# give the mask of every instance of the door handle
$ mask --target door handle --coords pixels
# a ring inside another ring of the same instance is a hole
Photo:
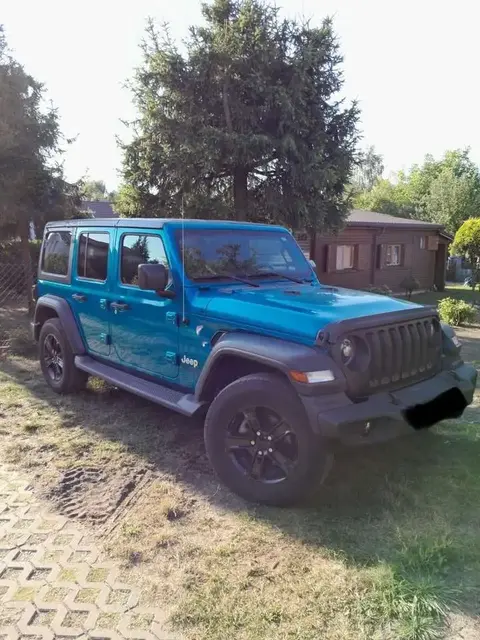
[[[117,313],[125,311],[129,309],[130,308],[128,304],[126,303],[117,302],[114,302],[110,303],[110,308],[113,309],[114,313]]]
[[[73,299],[78,302],[84,302],[88,299],[87,298],[86,296],[82,294],[74,293],[72,296]]]

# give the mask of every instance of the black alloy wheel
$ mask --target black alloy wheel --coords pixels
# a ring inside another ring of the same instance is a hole
[[[325,440],[313,431],[300,398],[290,383],[281,375],[271,372],[251,373],[236,379],[220,391],[213,400],[208,410],[205,422],[205,445],[210,462],[219,478],[235,493],[248,500],[264,504],[280,506],[290,505],[304,498],[316,484],[317,477],[325,477],[331,465],[331,454]]]
[[[243,472],[259,482],[274,483],[285,480],[298,462],[298,447],[296,435],[284,419],[272,410],[264,407],[255,407],[238,412],[231,422],[225,435],[225,446],[237,467]]]
[[[64,373],[64,359],[61,344],[53,334],[50,333],[44,337],[43,354],[46,372],[54,383],[61,383]]]
[[[46,320],[41,328],[39,339],[39,355],[41,368],[46,381],[53,391],[57,393],[70,393],[78,391],[85,387],[89,376],[75,366],[75,357],[59,317]]]

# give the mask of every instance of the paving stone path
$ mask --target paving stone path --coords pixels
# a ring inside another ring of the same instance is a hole
[[[141,607],[141,597],[136,587],[119,581],[119,567],[117,563],[104,561],[98,549],[81,525],[53,512],[34,496],[27,480],[15,471],[0,464],[0,640],[46,640],[74,638],[95,640],[99,639],[177,640],[164,626],[164,614],[156,608]]]

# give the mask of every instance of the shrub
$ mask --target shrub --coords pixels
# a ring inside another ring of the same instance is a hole
[[[384,284],[385,285],[374,286],[370,286],[368,290],[371,293],[380,294],[378,295],[392,296],[393,294],[392,290],[386,285]]]
[[[474,321],[476,317],[476,308],[462,300],[458,300],[451,298],[445,298],[439,302],[438,307],[440,317],[442,321],[452,325],[457,326],[470,323]]]
[[[399,286],[404,290],[407,298],[410,299],[413,291],[420,289],[420,284],[418,280],[414,277],[412,275],[408,275],[401,281]]]

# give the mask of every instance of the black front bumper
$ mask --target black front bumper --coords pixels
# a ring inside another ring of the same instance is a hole
[[[354,445],[374,443],[388,440],[415,431],[406,419],[413,407],[420,407],[438,399],[436,416],[439,420],[458,417],[458,407],[449,407],[448,403],[442,402],[444,393],[456,388],[460,391],[467,405],[472,402],[477,380],[477,370],[466,363],[451,371],[443,371],[432,378],[393,392],[382,392],[371,396],[363,402],[353,403],[344,392],[329,395],[302,397],[312,429],[321,436]]]

